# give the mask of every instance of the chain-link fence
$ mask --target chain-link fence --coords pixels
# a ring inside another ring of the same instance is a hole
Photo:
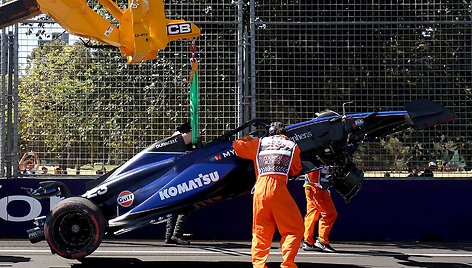
[[[421,168],[427,167],[430,162],[436,162],[444,170],[464,170],[470,165],[471,149],[470,133],[472,70],[472,6],[470,1],[382,1],[334,1],[318,1],[308,4],[301,1],[276,1],[271,5],[255,4],[253,27],[255,53],[253,63],[256,70],[257,109],[258,115],[293,122],[314,117],[316,112],[326,109],[342,112],[342,103],[350,101],[354,103],[346,107],[348,113],[388,110],[402,110],[406,102],[419,99],[428,99],[439,102],[453,110],[458,118],[450,125],[424,132],[408,133],[363,146],[359,151],[359,163],[367,170],[405,171],[410,167],[417,165]]]
[[[402,110],[407,102],[418,99],[428,99],[436,101],[453,110],[458,117],[453,123],[423,132],[408,132],[361,146],[356,160],[367,171],[389,171],[403,177],[411,166],[418,165],[422,168],[434,160],[443,171],[440,176],[467,176],[472,154],[470,131],[472,76],[472,3],[468,1],[392,1],[388,3],[367,1],[354,2],[344,0],[311,2],[294,0],[248,1],[173,1],[165,4],[169,18],[193,21],[203,30],[197,41],[200,85],[200,128],[203,140],[207,140],[251,118],[256,117],[292,123],[315,117],[315,113],[327,109],[341,112],[342,103],[353,101],[347,108],[348,113],[372,111]],[[2,93],[2,161],[14,163],[14,171],[25,152],[34,152],[50,175],[55,170],[67,170],[68,174],[93,174],[102,167],[109,169],[131,157],[154,141],[172,134],[177,126],[189,120],[189,105],[190,41],[172,42],[155,60],[135,65],[128,65],[117,49],[101,46],[69,34],[49,19],[43,16],[6,30],[1,38]],[[18,70],[16,84],[9,88],[9,30],[16,34]],[[92,7],[100,8],[96,2],[88,1]],[[381,176],[381,172],[370,176]]]

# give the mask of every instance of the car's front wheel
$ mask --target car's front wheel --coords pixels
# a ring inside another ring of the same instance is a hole
[[[102,241],[106,226],[105,219],[102,212],[94,203],[87,199],[80,197],[72,197],[63,200],[53,209],[47,219],[44,227],[45,237],[53,253],[55,253],[65,258],[72,259],[81,259],[95,251]]]

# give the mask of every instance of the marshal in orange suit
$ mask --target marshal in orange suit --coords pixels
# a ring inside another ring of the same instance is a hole
[[[286,186],[289,176],[296,176],[301,170],[300,150],[296,144],[286,137],[282,122],[275,122],[270,125],[268,136],[263,138],[254,138],[247,136],[234,142],[233,146],[238,157],[253,160],[257,179],[254,191],[253,202],[252,258],[253,268],[266,268],[266,264],[269,254],[274,233],[277,227],[281,235],[281,246],[283,261],[280,266],[289,268],[296,267],[295,260],[303,235],[303,220],[298,207]]]
[[[307,251],[319,249],[328,252],[335,252],[334,248],[331,247],[329,239],[330,232],[337,217],[337,212],[328,189],[329,181],[329,167],[324,166],[320,169],[316,170],[305,175],[305,192],[307,203],[307,213],[304,219],[305,230],[304,233],[304,240],[302,248]],[[315,227],[318,222],[318,239],[314,241]]]

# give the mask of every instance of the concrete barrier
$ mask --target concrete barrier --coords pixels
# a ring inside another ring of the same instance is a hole
[[[377,179],[375,180],[365,180],[362,188],[349,204],[344,203],[340,196],[332,190],[332,195],[338,211],[338,218],[333,229],[331,237],[333,241],[373,241],[445,241],[449,242],[464,241],[472,241],[472,233],[469,228],[472,224],[472,215],[469,207],[472,202],[472,179]],[[252,210],[252,195],[246,194],[204,208],[194,212],[190,217],[186,230],[195,239],[212,239],[249,240],[251,236]],[[21,187],[37,187],[41,179],[1,179],[0,184],[0,238],[27,238],[26,230],[32,227],[32,218],[45,214],[60,200],[56,199],[38,201],[28,197]],[[116,238],[139,238],[162,239],[165,225],[161,224],[142,228]],[[305,198],[301,181],[290,181],[289,187],[303,214],[305,213]],[[86,179],[59,179],[69,186],[74,194],[84,193]]]

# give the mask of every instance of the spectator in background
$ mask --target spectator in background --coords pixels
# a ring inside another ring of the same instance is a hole
[[[67,172],[63,170],[60,166],[56,166],[58,167],[55,167],[54,172],[54,174],[58,175],[62,175],[67,174]]]
[[[48,173],[48,168],[44,166],[41,168],[42,172],[43,175]]]
[[[437,170],[437,166],[436,162],[432,161],[428,163],[428,168],[425,169],[421,175],[421,177],[434,177],[434,173],[433,171]]]
[[[98,175],[101,175],[106,173],[106,169],[105,166],[102,166],[102,168],[96,171],[97,176]]]
[[[22,173],[23,174],[36,174],[39,168],[40,164],[40,160],[38,154],[33,152],[28,152],[23,155],[19,162],[19,169]]]
[[[419,172],[419,168],[418,166],[414,166],[411,171],[407,176],[408,177],[418,177],[420,176]]]
[[[420,175],[420,168],[418,166],[414,166],[412,170],[409,172],[407,177],[419,177]]]

